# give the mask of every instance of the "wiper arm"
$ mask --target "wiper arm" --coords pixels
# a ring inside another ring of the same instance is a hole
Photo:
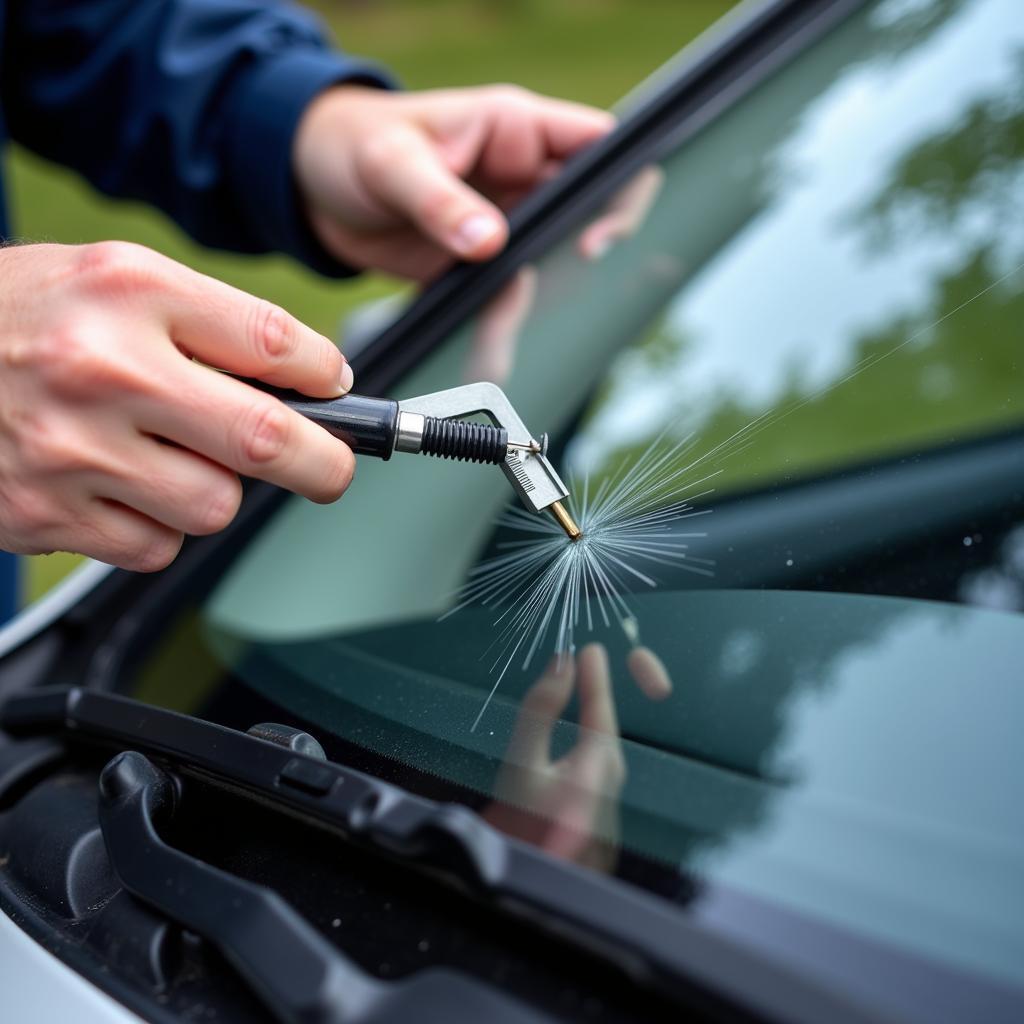
[[[542,927],[556,936],[611,961],[645,984],[652,984],[674,1000],[744,1007],[758,1018],[814,1023],[825,1019],[840,1024],[878,1019],[837,993],[789,971],[754,950],[710,930],[648,894],[567,862],[559,861],[490,827],[467,807],[430,801],[350,768],[301,753],[286,745],[112,694],[76,688],[44,688],[8,699],[0,708],[0,727],[11,733],[54,733],[147,753],[170,764],[177,772],[259,795],[260,799],[344,834],[370,848],[434,870],[470,890],[480,900]]]
[[[543,1024],[548,1018],[475,981],[443,968],[424,969],[406,980],[385,982],[375,979],[343,955],[273,890],[235,877],[166,844],[157,833],[153,818],[168,819],[173,813],[175,795],[173,781],[140,753],[129,751],[116,755],[104,768],[100,781],[99,817],[107,851],[119,880],[131,894],[214,943],[281,1022],[300,1024],[397,1024],[422,1018],[426,1011],[438,1020],[451,1019],[458,1012],[464,1019],[519,1024]]]

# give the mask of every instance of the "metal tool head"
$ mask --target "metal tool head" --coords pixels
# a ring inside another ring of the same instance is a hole
[[[400,401],[399,411],[447,419],[479,414],[486,416],[496,426],[504,428],[508,435],[508,447],[502,470],[527,509],[538,513],[569,496],[567,489],[547,457],[547,439],[545,434],[536,439],[528,430],[502,389],[494,384],[482,382],[470,384]]]

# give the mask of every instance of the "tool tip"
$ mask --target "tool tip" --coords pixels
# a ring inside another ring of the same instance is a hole
[[[574,542],[579,540],[583,535],[580,528],[567,510],[560,501],[556,501],[550,507],[551,512],[558,523],[564,531],[569,539]]]

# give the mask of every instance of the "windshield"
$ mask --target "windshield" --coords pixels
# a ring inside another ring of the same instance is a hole
[[[586,523],[598,507],[627,520],[603,564],[612,578],[563,579],[550,566],[570,541],[507,512],[512,493],[499,470],[398,454],[388,463],[361,461],[353,489],[333,508],[291,499],[254,538],[203,606],[178,621],[133,683],[136,696],[246,726],[249,711],[306,722],[332,755],[477,808],[498,828],[598,870],[626,872],[634,857],[690,884],[659,887],[677,900],[718,885],[959,969],[1024,984],[1024,761],[1015,726],[1024,720],[1024,374],[1024,26],[1017,0],[887,0],[869,4],[677,147],[668,135],[649,165],[599,217],[573,229],[394,388],[400,399],[484,378],[499,382],[530,429],[550,432],[551,452]]]

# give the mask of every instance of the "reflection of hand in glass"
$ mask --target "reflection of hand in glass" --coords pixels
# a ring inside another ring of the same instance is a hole
[[[649,648],[642,646],[637,646],[632,649],[627,657],[627,668],[639,688],[647,698],[653,701],[661,701],[667,699],[673,693],[673,683],[661,659]]]
[[[484,309],[477,320],[465,373],[466,381],[488,380],[502,385],[508,378],[513,366],[515,350],[523,324],[533,305],[536,289],[536,269],[525,265]],[[585,261],[594,262],[602,258],[615,243],[631,237],[644,222],[659,192],[663,178],[661,168],[652,165],[643,169],[613,197],[601,214],[585,228],[578,239],[577,252]]]
[[[647,698],[653,701],[661,701],[667,699],[673,693],[673,683],[661,659],[649,648],[641,644],[640,639],[639,623],[635,617],[630,615],[620,620],[623,631],[630,645],[630,651],[626,660],[627,669],[637,685]]]
[[[596,261],[602,258],[614,244],[632,237],[644,222],[659,193],[665,175],[659,166],[651,165],[640,170],[610,201],[600,216],[583,231],[578,240],[578,252],[587,261]]]
[[[515,275],[483,310],[477,321],[465,370],[466,382],[486,381],[501,384],[507,380],[511,372],[517,342],[521,328],[533,305],[536,289],[537,271],[532,265],[519,268]]]
[[[494,793],[498,801],[485,811],[486,820],[503,831],[532,843],[550,853],[602,871],[614,870],[618,837],[618,800],[625,778],[625,763],[620,742],[607,653],[600,644],[588,644],[575,659],[566,655],[553,661],[524,697]],[[576,690],[579,701],[579,733],[574,747],[554,761],[551,746],[554,727]]]

